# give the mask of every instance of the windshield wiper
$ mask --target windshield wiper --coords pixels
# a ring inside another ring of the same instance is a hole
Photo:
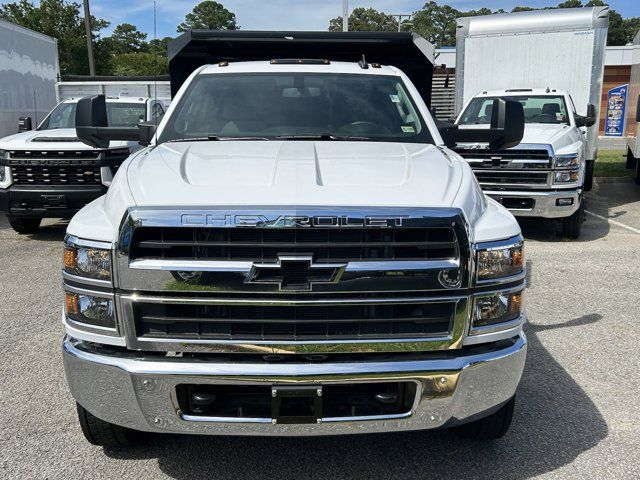
[[[210,136],[192,137],[177,138],[175,139],[167,140],[167,143],[180,142],[188,142],[211,141],[228,141],[251,140],[270,140],[266,137],[248,136],[228,136],[208,135]]]
[[[329,134],[320,134],[316,135],[280,135],[275,137],[276,140],[314,140],[337,141],[365,141],[372,140],[372,137],[360,136],[341,135]]]

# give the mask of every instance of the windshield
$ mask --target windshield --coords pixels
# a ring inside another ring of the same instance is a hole
[[[555,124],[569,124],[569,119],[565,102],[563,96],[511,96],[502,98],[520,102],[523,106],[525,119],[525,123],[530,124],[536,123]],[[472,100],[464,112],[459,123],[463,125],[486,124],[490,124],[492,109],[492,104],[496,97],[480,97]]]
[[[263,139],[293,138],[326,139],[352,138],[385,141],[433,143],[431,136],[401,80],[394,76],[355,74],[276,73],[272,74],[225,74],[201,75],[195,79],[183,96],[161,133],[160,142],[192,138],[239,139],[249,137]]]
[[[134,126],[138,123],[145,120],[145,112],[146,108],[144,103],[116,103],[107,101],[106,106],[107,111],[108,125],[121,127]],[[55,107],[52,111],[40,125],[38,130],[46,130],[66,128],[75,128],[75,119],[76,103],[62,103]]]

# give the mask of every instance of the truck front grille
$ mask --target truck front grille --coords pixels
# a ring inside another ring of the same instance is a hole
[[[548,179],[548,172],[512,171],[501,171],[497,170],[487,171],[478,170],[474,169],[474,172],[481,185],[487,184],[496,185],[506,185],[510,184],[515,185],[538,185],[543,186],[547,185]]]
[[[349,340],[447,336],[451,331],[457,303],[449,301],[438,303],[433,302],[342,305],[281,305],[277,306],[235,305],[209,305],[161,304],[138,302],[134,306],[137,336],[141,338],[172,338],[182,340],[234,340],[241,341],[264,340],[280,341],[345,339]]]
[[[548,150],[544,149],[516,149],[502,150],[480,149],[470,149],[458,148],[454,150],[464,158],[468,160],[477,160],[486,161],[489,167],[493,161],[498,161],[502,162],[516,160],[520,161],[535,160],[543,160],[548,163],[537,163],[538,168],[546,168],[550,166],[551,157]]]
[[[90,166],[17,166],[11,168],[12,176],[14,184],[19,185],[101,185],[101,176],[100,167]]]
[[[84,159],[98,159],[102,151],[96,150],[67,150],[61,151],[49,150],[39,151],[41,150],[18,151],[11,150],[10,153],[10,159],[32,159],[36,160],[59,159],[71,160]]]
[[[457,258],[457,253],[455,233],[452,228],[412,228],[392,229],[350,228],[342,229],[320,228],[307,229],[215,228],[188,228],[142,227],[135,230],[129,259],[153,258],[166,260],[171,259],[186,259],[267,262],[275,262],[280,254],[305,254],[312,255],[316,263],[359,261],[366,260],[424,260]]]

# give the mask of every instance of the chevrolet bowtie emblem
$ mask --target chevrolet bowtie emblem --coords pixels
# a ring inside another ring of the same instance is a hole
[[[245,283],[270,284],[278,285],[280,290],[299,291],[311,291],[313,284],[326,284],[339,282],[347,264],[314,264],[312,256],[299,256],[279,255],[276,263],[270,263],[254,264],[245,279]]]

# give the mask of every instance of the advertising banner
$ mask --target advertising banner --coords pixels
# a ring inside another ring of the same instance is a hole
[[[607,108],[606,121],[604,133],[605,136],[623,136],[625,121],[625,113],[628,87],[628,83],[611,89],[608,91],[607,100]]]

